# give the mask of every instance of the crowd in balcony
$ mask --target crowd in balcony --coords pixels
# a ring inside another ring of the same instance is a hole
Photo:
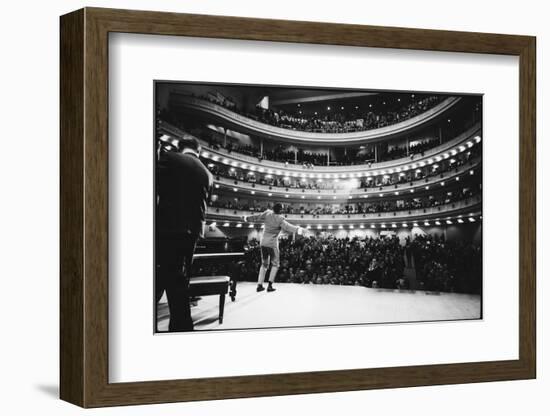
[[[296,151],[291,150],[287,147],[280,145],[261,151],[260,147],[255,145],[238,143],[230,141],[223,146],[223,140],[213,135],[208,138],[209,147],[215,150],[223,148],[230,154],[234,152],[248,156],[256,157],[260,163],[264,160],[280,162],[289,165],[300,165],[306,169],[312,169],[318,166],[337,166],[370,165],[376,161],[380,162],[393,160],[401,158],[408,157],[412,160],[418,157],[424,156],[424,152],[441,144],[438,139],[432,139],[420,140],[411,144],[407,149],[406,145],[393,146],[384,152],[381,151],[377,158],[375,151],[371,149],[367,151],[360,149],[351,149],[344,154],[330,157],[326,153],[316,152],[300,149]]]
[[[289,164],[297,163],[306,168],[312,168],[316,166],[327,166],[328,162],[328,158],[326,153],[320,153],[305,151],[301,149],[297,150],[296,152],[288,149],[282,146],[277,146],[275,147],[264,151],[263,155],[263,159],[282,162]]]
[[[361,286],[372,288],[399,289],[410,289],[411,283],[405,275],[405,268],[415,265],[419,289],[433,291],[472,293],[480,293],[481,281],[481,249],[471,244],[446,242],[443,237],[423,236],[415,236],[412,240],[408,238],[403,246],[397,237],[367,238],[337,238],[333,235],[326,237],[284,239],[280,240],[280,253],[281,263],[276,282],[284,282],[300,284],[315,284]],[[231,274],[238,280],[255,281],[261,262],[259,247],[257,241],[253,241],[243,260],[231,265],[215,263],[195,265],[194,275],[208,275]]]
[[[226,108],[231,111],[273,126],[283,128],[309,132],[334,133],[344,133],[369,130],[383,127],[405,121],[426,111],[438,104],[446,97],[442,96],[421,96],[397,108],[390,108],[378,112],[370,111],[361,112],[356,110],[351,114],[342,110],[335,109],[320,115],[314,113],[306,116],[299,110],[292,112],[285,111],[281,109],[265,109],[258,105],[253,113],[244,111],[235,104],[233,100],[219,97],[213,94],[198,97]]]
[[[473,186],[468,186],[437,194],[412,198],[384,200],[384,201],[361,202],[342,204],[315,204],[305,205],[297,203],[293,203],[285,204],[282,213],[287,214],[327,215],[346,214],[365,214],[387,212],[409,211],[419,209],[430,208],[454,203],[474,196],[479,194],[480,189]],[[215,198],[211,203],[211,207],[215,209],[220,208],[233,210],[257,212],[262,212],[271,207],[270,202],[259,200],[241,200],[240,198],[226,199]]]
[[[338,179],[306,178],[277,175],[249,171],[219,163],[215,163],[207,159],[202,159],[217,179],[224,177],[239,182],[249,183],[253,186],[257,184],[268,186],[307,190],[335,190],[349,189],[350,187],[372,189],[412,182],[437,176],[453,170],[458,171],[459,167],[472,164],[472,160],[479,155],[480,147],[476,146],[455,156],[430,165],[415,169],[410,169],[405,172],[358,178],[358,183],[350,185],[349,181]]]

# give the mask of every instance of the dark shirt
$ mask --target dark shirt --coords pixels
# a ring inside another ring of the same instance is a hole
[[[157,167],[157,192],[158,196],[157,231],[161,233],[185,233],[199,236],[203,236],[203,232],[207,207],[211,197],[213,179],[212,175],[195,154],[185,153],[166,152],[161,154]]]

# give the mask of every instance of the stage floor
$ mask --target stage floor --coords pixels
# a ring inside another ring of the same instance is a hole
[[[436,294],[420,291],[415,292],[366,288],[359,286],[344,286],[280,283],[275,284],[276,292],[256,292],[256,284],[251,282],[240,282],[237,287],[237,296],[234,303],[226,296],[223,325],[218,323],[218,310],[219,296],[205,296],[191,309],[195,330],[217,330],[263,328],[316,326],[327,325],[389,323],[429,321],[481,319],[481,299],[479,295],[474,295],[447,293]],[[165,294],[157,307],[158,331],[167,331],[169,315]]]

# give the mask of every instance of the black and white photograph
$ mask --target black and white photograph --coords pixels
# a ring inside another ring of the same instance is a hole
[[[316,87],[211,83],[157,80],[154,84],[155,127],[151,157],[155,157],[155,248],[154,295],[155,333],[240,330],[477,320],[482,319],[482,154],[483,95],[442,92],[347,89]]]

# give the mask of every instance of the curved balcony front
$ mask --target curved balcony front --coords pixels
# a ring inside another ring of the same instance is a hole
[[[401,225],[405,223],[412,226],[412,222],[439,221],[443,223],[447,221],[455,222],[459,220],[466,222],[470,216],[477,221],[481,214],[482,195],[476,195],[460,201],[433,207],[408,210],[374,213],[352,214],[288,214],[284,215],[291,223],[303,226],[310,225],[319,225],[326,226],[330,225],[351,224],[378,225],[384,224],[391,227],[393,223]],[[251,215],[251,211],[237,210],[209,207],[207,213],[208,222],[229,222],[230,225],[237,226],[241,223],[241,227],[250,225],[243,223],[242,216]]]
[[[326,133],[310,132],[281,128],[257,121],[251,118],[234,112],[224,107],[204,99],[186,95],[178,95],[173,98],[175,105],[188,111],[207,116],[239,131],[261,137],[295,143],[299,143],[311,145],[358,145],[395,137],[412,131],[427,124],[455,106],[462,99],[459,97],[450,97],[423,113],[401,122],[379,128],[347,133]]]
[[[339,166],[316,166],[312,169],[304,169],[299,165],[287,164],[280,162],[265,160],[260,161],[255,157],[244,155],[234,151],[230,153],[224,149],[214,149],[209,147],[208,142],[197,137],[203,148],[202,156],[217,161],[236,167],[252,170],[263,173],[291,176],[314,175],[318,177],[322,175],[369,173],[373,175],[391,173],[395,171],[412,169],[439,161],[446,156],[451,156],[464,150],[469,147],[468,142],[473,144],[481,142],[481,123],[476,124],[455,138],[424,152],[423,156],[407,157],[370,164]],[[164,133],[177,137],[191,136],[168,123],[163,122],[160,129]]]
[[[258,184],[254,184],[250,183],[222,177],[216,178],[215,183],[215,191],[220,190],[258,197],[277,197],[281,199],[286,198],[290,200],[305,200],[315,201],[319,199],[326,200],[334,200],[357,199],[372,197],[380,197],[397,196],[396,194],[406,195],[436,189],[447,183],[454,181],[460,181],[460,177],[464,175],[469,175],[472,170],[477,168],[481,162],[481,157],[471,159],[471,161],[455,169],[414,181],[410,182],[375,187],[350,189],[315,189],[289,188]]]

